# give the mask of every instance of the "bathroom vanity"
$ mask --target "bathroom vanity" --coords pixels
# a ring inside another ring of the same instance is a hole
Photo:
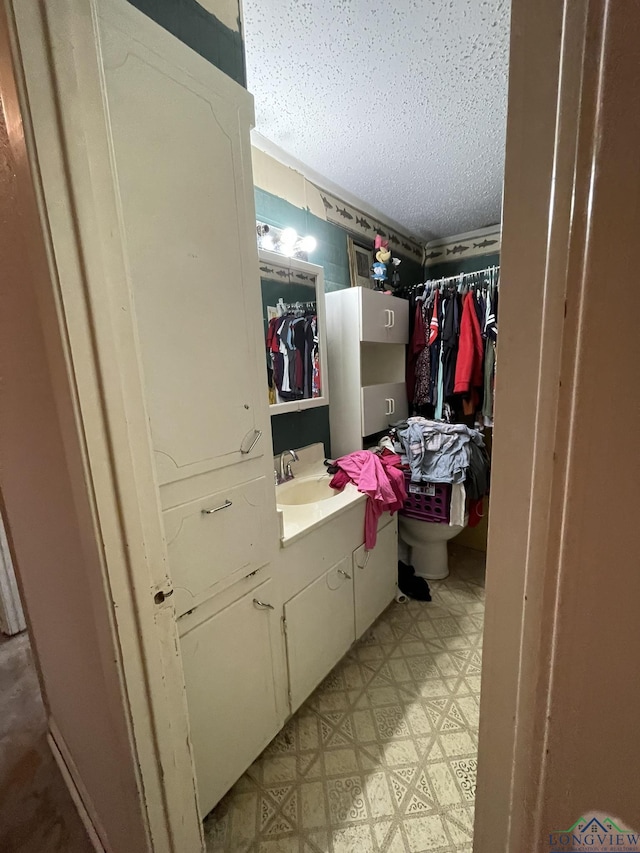
[[[275,487],[280,545],[267,564],[246,563],[246,576],[197,608],[185,610],[178,619],[201,814],[207,814],[341,658],[394,598],[397,575],[397,519],[386,514],[380,518],[377,547],[367,555],[364,548],[364,515],[366,498],[350,484],[340,494],[329,488],[322,444],[299,450],[299,461],[291,463],[294,479]],[[252,530],[246,529],[240,537],[249,542]]]

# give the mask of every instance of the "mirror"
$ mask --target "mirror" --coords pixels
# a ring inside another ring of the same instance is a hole
[[[324,290],[323,268],[317,265],[260,249],[259,253],[266,364],[271,415],[328,405],[328,384],[326,350]]]

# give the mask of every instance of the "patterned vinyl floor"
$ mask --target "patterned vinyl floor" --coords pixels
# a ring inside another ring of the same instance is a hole
[[[484,603],[484,554],[455,546],[451,550],[451,574],[446,580],[431,583],[433,603],[392,604],[361,640],[349,652],[204,822],[208,851],[272,853],[455,853],[471,850],[476,773],[481,656]]]

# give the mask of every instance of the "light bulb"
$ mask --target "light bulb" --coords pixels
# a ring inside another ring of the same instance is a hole
[[[311,253],[316,249],[317,245],[317,241],[315,237],[309,235],[302,238],[300,246],[302,250],[307,253]]]
[[[290,246],[294,245],[298,238],[297,232],[292,227],[286,227],[282,232],[280,236],[280,241],[284,244]]]
[[[287,244],[281,242],[279,248],[280,253],[287,257],[293,256],[296,247],[292,244]]]
[[[273,250],[275,245],[273,237],[269,234],[267,234],[261,237],[261,248],[269,251]]]

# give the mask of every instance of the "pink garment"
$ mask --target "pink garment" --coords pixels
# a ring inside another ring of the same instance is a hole
[[[365,514],[365,550],[372,550],[376,545],[378,520],[384,510],[392,513],[402,508],[407,498],[404,474],[398,467],[401,461],[398,455],[385,451],[381,455],[365,450],[352,453],[337,459],[336,464],[340,469],[332,478],[330,486],[341,491],[348,482],[353,482],[360,491],[368,496]]]

